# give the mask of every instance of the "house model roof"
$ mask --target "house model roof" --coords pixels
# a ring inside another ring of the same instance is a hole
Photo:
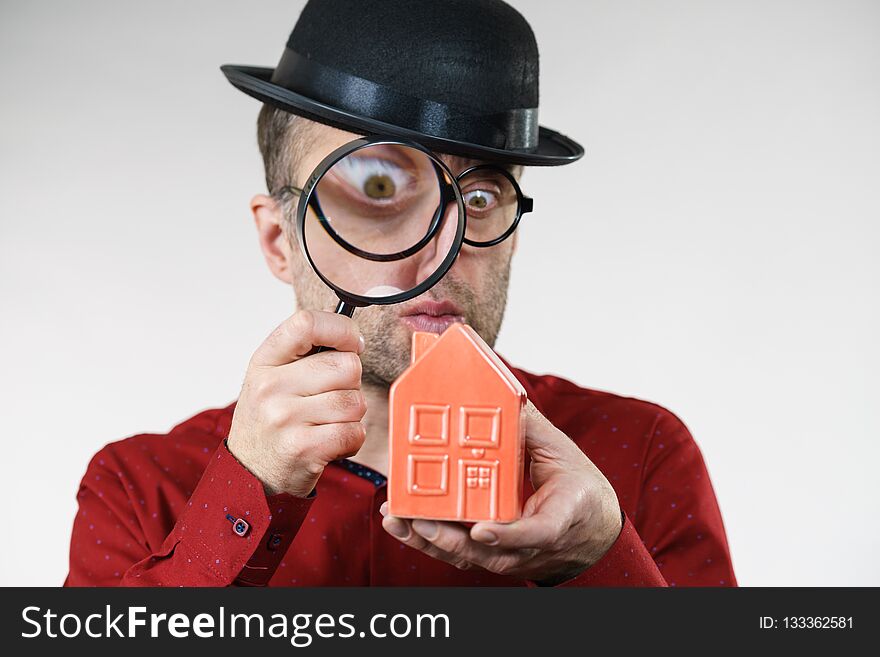
[[[526,391],[510,370],[472,327],[461,323],[453,323],[440,335],[427,332],[414,332],[412,346],[412,363],[401,375],[395,384],[403,381],[427,363],[438,359],[445,364],[445,368],[454,368],[456,357],[460,358],[463,349],[475,350],[483,357],[479,360],[495,371],[499,379],[505,382],[512,392],[525,397]]]

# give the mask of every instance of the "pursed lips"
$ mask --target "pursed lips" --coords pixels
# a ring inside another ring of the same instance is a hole
[[[439,334],[446,330],[452,323],[461,323],[465,321],[460,309],[453,303],[449,301],[440,301],[422,300],[410,307],[403,309],[400,316],[402,320],[414,330],[419,331],[431,332]]]

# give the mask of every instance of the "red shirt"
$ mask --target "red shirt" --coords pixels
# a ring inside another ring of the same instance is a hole
[[[382,529],[379,508],[386,499],[386,480],[381,474],[346,459],[328,464],[310,498],[297,498],[284,493],[267,498],[261,483],[226,450],[225,443],[235,405],[200,413],[163,435],[141,434],[107,445],[92,458],[78,492],[79,509],[73,525],[67,586],[212,586],[245,585],[294,586],[358,585],[521,586],[535,583],[474,568],[463,571],[400,543]],[[733,586],[735,581],[721,515],[700,451],[685,425],[673,413],[652,403],[579,387],[561,378],[535,375],[513,369],[535,406],[586,453],[613,485],[625,516],[621,534],[600,562],[560,586],[700,585]],[[524,497],[534,492],[525,474]]]

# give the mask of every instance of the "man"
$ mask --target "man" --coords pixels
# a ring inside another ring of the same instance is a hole
[[[237,404],[196,415],[163,436],[143,435],[107,445],[94,457],[82,482],[71,544],[69,585],[565,585],[731,585],[735,583],[722,522],[701,455],[684,424],[670,412],[654,404],[581,388],[560,378],[513,370],[529,395],[524,517],[509,524],[482,522],[471,525],[389,517],[385,500],[388,451],[388,387],[407,365],[413,328],[440,331],[454,321],[466,321],[492,346],[500,328],[516,234],[486,249],[465,245],[448,274],[427,292],[403,304],[360,308],[353,319],[328,312],[336,299],[300,254],[292,226],[296,191],[328,153],[364,133],[416,140],[437,153],[455,175],[474,163],[493,162],[519,174],[523,165],[563,165],[579,158],[583,150],[572,140],[537,125],[537,47],[527,21],[500,0],[401,1],[313,0],[306,5],[276,70],[228,66],[223,71],[236,87],[265,102],[257,126],[270,194],[258,194],[250,202],[263,252],[272,274],[294,288],[299,310],[280,324],[253,354]]]

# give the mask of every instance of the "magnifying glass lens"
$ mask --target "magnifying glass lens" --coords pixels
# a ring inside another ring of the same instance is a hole
[[[458,253],[464,233],[464,216],[460,193],[449,171],[439,160],[419,148],[398,143],[381,142],[355,148],[316,174],[317,180],[300,205],[298,217],[303,247],[315,271],[344,299],[360,305],[397,302],[416,296],[435,283],[448,270]]]
[[[376,255],[391,255],[401,253],[419,244],[436,225],[441,207],[441,188],[438,184],[438,173],[431,158],[423,152],[404,145],[387,143],[364,147],[345,156],[328,169],[314,188],[312,203],[316,216],[330,235],[353,251]]]

